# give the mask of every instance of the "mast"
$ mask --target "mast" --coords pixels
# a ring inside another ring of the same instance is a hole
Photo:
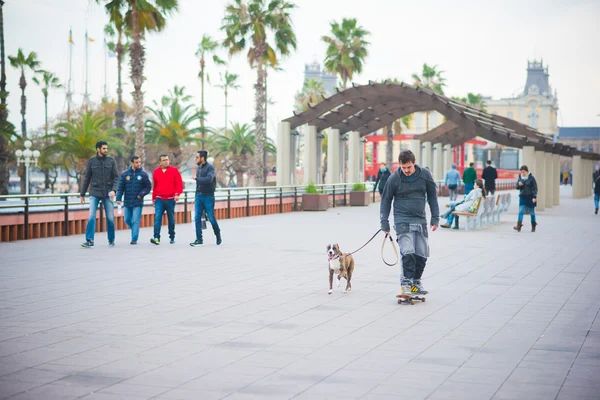
[[[67,103],[67,120],[70,120],[71,109],[72,101],[72,97],[73,93],[72,92],[72,52],[74,43],[72,36],[72,28],[70,28],[69,35],[69,73],[67,87],[66,101]]]
[[[108,88],[107,79],[108,81],[107,72],[107,61],[108,47],[106,37],[104,39],[104,89],[103,102],[107,102],[108,100]]]
[[[85,108],[86,113],[88,110],[89,103],[88,82],[88,72],[89,68],[88,55],[88,42],[89,40],[87,31],[86,29],[85,38],[85,90],[83,100],[83,105]]]

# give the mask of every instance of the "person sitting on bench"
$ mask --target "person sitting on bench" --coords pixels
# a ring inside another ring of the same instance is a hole
[[[451,213],[455,211],[464,212],[468,212],[470,207],[474,203],[477,198],[481,197],[485,198],[486,196],[484,185],[483,181],[480,179],[475,180],[475,189],[468,194],[463,201],[459,202],[450,202],[448,206],[449,207],[449,211],[439,217],[446,218],[446,223],[439,226],[446,228],[450,228],[455,217],[458,218],[458,217]]]

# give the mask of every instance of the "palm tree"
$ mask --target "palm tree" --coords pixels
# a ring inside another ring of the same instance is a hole
[[[182,104],[191,100],[193,96],[185,94],[185,86],[181,86],[175,85],[172,90],[169,90],[169,93],[161,98],[161,103],[163,107],[170,107],[171,104],[176,101]]]
[[[469,92],[468,94],[467,92],[467,97],[454,97],[453,95],[452,99],[465,103],[475,108],[477,108],[485,112],[486,110],[486,105],[481,94],[476,94]]]
[[[37,73],[41,75],[41,80],[36,75],[32,79],[37,85],[42,87],[42,92],[44,96],[45,112],[45,134],[48,135],[48,97],[50,89],[57,89],[63,87],[58,78],[55,74],[44,70],[38,70]]]
[[[8,144],[14,133],[14,126],[7,120],[8,116],[8,112],[6,102],[8,95],[6,90],[5,58],[3,20],[3,11],[4,1],[0,0],[0,63],[1,67],[0,76],[0,195],[8,195],[8,189],[9,176],[8,161],[9,159]]]
[[[148,108],[156,119],[146,120],[146,127],[147,139],[149,143],[162,144],[167,146],[172,156],[172,165],[177,167],[181,164],[182,148],[190,144],[200,142],[194,135],[200,131],[201,127],[191,128],[192,124],[200,119],[200,112],[193,112],[194,105],[189,105],[184,107],[176,100],[171,103],[168,111],[166,110]]]
[[[430,66],[424,62],[421,75],[416,74],[412,74],[415,86],[428,89],[434,92],[439,94],[444,95],[443,89],[446,85],[446,79],[441,75],[444,71],[437,71],[437,65]],[[430,115],[431,111],[426,111],[426,132],[430,131],[429,130],[429,123]]]
[[[87,161],[96,154],[95,143],[102,140],[109,142],[112,151],[122,151],[124,146],[122,140],[118,135],[123,133],[121,128],[113,128],[105,129],[105,127],[112,125],[111,118],[95,115],[92,110],[82,115],[80,119],[73,118],[68,122],[60,123],[55,126],[56,134],[48,136],[55,142],[42,151],[49,154],[56,153],[61,154],[67,168],[74,167],[79,184],[82,184],[83,173],[86,167]]]
[[[294,107],[296,112],[301,112],[305,111],[309,109],[309,104],[314,105],[320,102],[327,93],[323,86],[323,83],[313,78],[305,80],[301,91],[296,93]]]
[[[115,0],[108,3],[105,7],[110,19],[110,23],[106,25],[104,31],[106,35],[114,40],[107,43],[108,49],[117,54],[117,109],[115,112],[115,124],[117,128],[124,128],[125,124],[125,114],[123,110],[122,87],[122,71],[123,57],[129,51],[130,43],[128,39],[123,44],[123,37],[129,37],[123,13],[124,7],[124,0]]]
[[[22,123],[21,127],[23,140],[27,138],[26,121],[25,117],[26,111],[26,102],[25,89],[27,85],[25,74],[26,70],[29,69],[35,72],[40,65],[35,52],[31,52],[26,57],[21,48],[19,48],[16,56],[8,56],[9,60],[12,67],[20,70],[21,74],[19,82],[19,86],[22,90],[21,101],[21,107]]]
[[[335,21],[330,24],[331,28],[331,36],[323,36],[322,40],[328,44],[325,61],[325,67],[327,71],[339,75],[342,81],[342,87],[346,89],[348,80],[351,80],[354,74],[358,74],[362,72],[363,65],[368,53],[367,47],[370,43],[364,39],[371,34],[361,26],[359,26],[356,19],[349,19],[343,18],[341,24]]]
[[[166,27],[166,17],[178,10],[178,0],[95,0],[99,3],[103,1],[107,3],[105,8],[111,17],[111,21],[116,26],[115,21],[124,21],[126,29],[121,31],[131,32],[132,41],[129,47],[131,71],[131,78],[134,88],[132,95],[134,102],[134,124],[136,135],[135,152],[143,161],[145,157],[145,134],[143,117],[144,111],[144,104],[142,86],[144,79],[144,49],[142,45],[145,33],[154,31],[159,32]],[[115,15],[111,14],[114,9]]]
[[[260,187],[264,184],[266,132],[265,109],[267,105],[267,98],[264,84],[265,76],[265,63],[275,66],[279,63],[275,48],[283,56],[289,55],[296,46],[296,36],[292,28],[292,23],[290,11],[295,8],[294,4],[285,0],[270,0],[267,5],[264,0],[235,0],[227,6],[222,28],[227,33],[223,45],[228,48],[230,55],[241,52],[248,47],[247,55],[250,66],[257,69],[257,81],[255,87],[255,118],[254,118],[256,142],[254,155],[255,159],[255,168],[256,182]],[[269,32],[272,32],[273,46],[268,42]]]
[[[212,144],[217,156],[225,155],[231,167],[235,172],[237,184],[239,186],[243,186],[243,174],[250,169],[251,161],[251,156],[255,156],[256,140],[255,130],[248,124],[233,123],[231,129],[227,129],[222,133],[215,133],[212,137]],[[265,145],[265,152],[272,154],[276,154],[276,149],[271,139],[267,138]]]
[[[215,65],[224,65],[226,61],[224,61],[214,54],[219,47],[219,43],[211,38],[211,36],[204,34],[201,41],[198,46],[198,49],[195,54],[199,57],[200,69],[199,75],[201,82],[201,110],[200,108],[201,116],[201,130],[203,143],[206,138],[205,123],[206,115],[207,115],[204,102],[205,84],[205,78],[210,84],[210,76],[205,72],[206,64],[206,57],[212,55],[212,59]]]
[[[216,86],[224,90],[225,100],[225,124],[224,126],[227,130],[228,122],[228,94],[230,89],[235,90],[239,89],[241,86],[237,84],[237,80],[240,76],[237,74],[231,74],[226,70],[224,75],[220,75],[221,84]]]

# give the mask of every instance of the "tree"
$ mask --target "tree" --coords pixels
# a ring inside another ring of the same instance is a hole
[[[216,86],[224,90],[225,100],[225,123],[224,128],[227,129],[228,125],[228,94],[230,89],[236,90],[240,88],[240,85],[237,84],[237,80],[240,76],[237,74],[231,74],[226,70],[224,76],[220,74],[221,84]]]
[[[424,62],[421,75],[415,74],[411,74],[414,81],[414,85],[418,87],[425,88],[431,90],[436,93],[444,95],[443,89],[446,85],[446,79],[442,75],[443,71],[437,71],[437,65],[430,66]],[[430,131],[429,126],[430,115],[431,111],[426,111],[426,132]]]
[[[49,90],[54,89],[62,88],[63,87],[58,78],[55,74],[44,70],[39,70],[35,72],[42,76],[40,78],[35,76],[31,79],[39,86],[41,86],[41,89],[44,96],[45,112],[45,134],[48,135],[48,102]]]
[[[117,54],[117,109],[115,112],[115,124],[117,128],[124,128],[125,124],[125,114],[123,110],[122,87],[122,67],[124,55],[129,51],[130,45],[129,39],[130,34],[125,23],[125,18],[123,13],[125,4],[123,0],[115,0],[110,2],[105,6],[106,10],[109,15],[110,23],[106,25],[104,31],[106,35],[114,40],[107,43],[108,49]],[[123,43],[124,37],[127,40]]]
[[[225,155],[226,160],[228,161],[236,176],[237,186],[243,186],[243,174],[250,170],[251,162],[251,156],[255,156],[256,142],[255,130],[248,124],[234,123],[231,128],[223,131],[223,133],[215,133],[212,138],[212,144],[217,156]],[[265,152],[272,154],[276,154],[276,149],[271,139],[267,138],[265,145]]]
[[[469,92],[466,97],[454,97],[453,95],[452,99],[465,103],[475,108],[477,108],[485,112],[486,110],[486,105],[481,94],[476,94]]]
[[[8,111],[6,101],[9,93],[6,90],[5,58],[3,20],[3,11],[4,1],[0,0],[0,63],[1,67],[0,76],[0,195],[8,195],[9,172],[8,165],[9,156],[8,147],[9,142],[14,134],[14,126],[8,120]]]
[[[254,123],[256,131],[255,136],[256,143],[254,151],[256,183],[260,186],[264,185],[266,132],[265,109],[267,105],[267,98],[264,84],[265,76],[265,63],[275,67],[278,63],[277,50],[282,57],[290,54],[292,50],[296,48],[296,36],[292,28],[292,23],[290,11],[296,7],[293,3],[283,0],[270,0],[267,5],[265,0],[235,0],[226,7],[222,29],[226,32],[226,38],[223,44],[229,51],[230,55],[238,53],[248,48],[247,58],[250,66],[257,69],[257,80],[255,86],[255,114]],[[268,41],[268,35],[271,31],[273,47]]]
[[[184,107],[176,100],[171,103],[169,110],[156,109],[148,108],[156,119],[146,120],[146,127],[147,139],[149,143],[162,144],[167,146],[171,155],[171,164],[177,168],[181,165],[182,148],[191,144],[201,142],[195,135],[200,131],[201,127],[192,128],[191,125],[196,121],[200,120],[200,112],[193,112],[194,105],[189,105]]]
[[[161,100],[161,105],[164,107],[170,107],[172,103],[176,101],[182,104],[191,100],[193,96],[185,94],[185,86],[178,87],[180,86],[175,85],[173,90],[169,90],[169,94],[162,97]]]
[[[364,62],[368,54],[367,48],[370,43],[365,39],[370,33],[361,26],[359,26],[356,19],[349,19],[343,18],[341,24],[335,21],[330,24],[331,28],[331,36],[323,36],[321,40],[328,44],[325,61],[325,67],[327,71],[339,75],[342,81],[342,87],[346,89],[348,80],[352,79],[354,74],[361,74]]]
[[[205,80],[210,83],[210,78],[208,74],[205,70],[206,66],[206,57],[212,55],[212,60],[215,65],[224,65],[226,61],[224,61],[214,54],[219,47],[219,43],[206,34],[204,34],[201,41],[198,46],[198,49],[195,54],[199,57],[200,69],[199,76],[201,83],[201,120],[200,118],[203,147],[206,138],[205,121],[207,113],[205,109],[204,97],[205,89]]]
[[[123,15],[127,31],[131,32],[132,40],[129,50],[130,54],[131,78],[134,89],[132,95],[134,102],[134,123],[136,135],[135,148],[136,154],[144,161],[145,155],[144,104],[142,86],[144,79],[144,73],[145,52],[142,43],[146,32],[160,32],[166,27],[166,17],[178,10],[178,0],[95,0],[98,2],[107,1],[106,9],[112,19],[111,9],[118,10],[119,15]]]
[[[96,154],[95,144],[100,140],[108,141],[111,151],[122,152],[124,145],[118,134],[122,134],[122,128],[113,128],[105,129],[104,127],[112,125],[111,118],[94,115],[92,110],[80,116],[82,117],[78,119],[74,118],[67,122],[60,123],[55,126],[56,134],[49,136],[53,139],[54,143],[47,147],[42,152],[46,158],[48,155],[43,153],[56,153],[62,156],[65,167],[68,169],[74,168],[78,182],[81,188],[83,173],[87,165],[87,161]]]
[[[26,57],[21,48],[19,48],[16,56],[8,56],[11,66],[21,71],[21,74],[19,82],[19,86],[22,90],[21,101],[21,107],[22,123],[21,127],[23,140],[27,138],[26,121],[25,117],[26,113],[26,102],[25,89],[27,85],[25,73],[28,69],[34,72],[40,65],[35,52],[30,52]]]
[[[327,93],[323,86],[323,83],[313,78],[305,80],[301,91],[296,93],[295,98],[294,108],[296,112],[301,112],[305,111],[309,109],[309,104],[314,105],[320,102]]]

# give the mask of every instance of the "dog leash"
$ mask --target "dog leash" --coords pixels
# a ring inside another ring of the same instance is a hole
[[[393,243],[393,239],[389,233],[386,233],[382,245],[381,252],[381,256],[382,260],[385,264],[389,266],[393,266],[397,264],[399,260],[399,256],[396,247]],[[391,243],[393,248],[396,255],[396,261],[393,263],[388,263],[385,259],[383,255],[383,251],[388,238]],[[379,229],[368,241],[356,250],[352,252],[345,254],[339,258],[343,258],[354,254],[361,250],[371,242],[383,229]]]

